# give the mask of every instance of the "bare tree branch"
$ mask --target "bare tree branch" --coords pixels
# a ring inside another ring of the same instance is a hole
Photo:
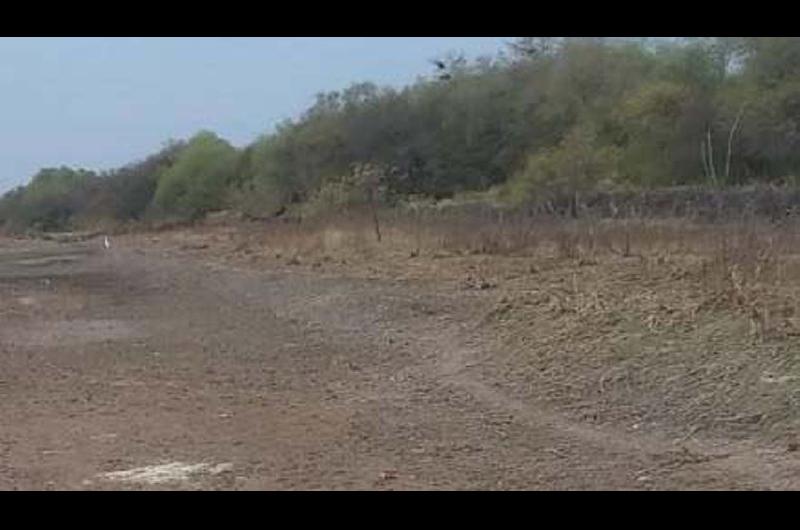
[[[733,139],[736,131],[739,126],[743,113],[745,109],[745,104],[742,104],[735,120],[731,128],[729,135],[727,149],[726,165],[725,174],[725,178],[726,182],[729,182],[731,163],[732,149]]]

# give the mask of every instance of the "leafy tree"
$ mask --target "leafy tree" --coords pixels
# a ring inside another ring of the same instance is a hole
[[[518,200],[571,195],[574,214],[582,191],[607,186],[653,187],[703,183],[725,186],[750,182],[792,180],[800,171],[800,37],[745,37],[666,39],[554,38],[522,37],[496,56],[470,61],[455,53],[433,60],[434,72],[401,89],[382,88],[370,83],[356,83],[343,90],[319,94],[312,106],[295,120],[286,121],[239,152],[213,133],[203,132],[186,142],[174,143],[153,156],[102,175],[39,175],[23,190],[8,194],[0,203],[0,222],[22,225],[62,226],[82,216],[134,220],[154,206],[169,215],[199,216],[213,209],[232,206],[254,216],[275,215],[290,205],[309,201],[313,204],[336,203],[347,209],[358,192],[344,177],[355,167],[379,167],[387,195],[424,195],[438,199],[461,193],[503,187]]]
[[[10,198],[13,203],[14,224],[21,227],[32,227],[44,230],[56,230],[68,227],[73,217],[86,206],[89,186],[96,178],[95,174],[88,170],[60,167],[42,169],[33,178],[30,184],[23,189],[15,191]]]
[[[103,209],[109,217],[119,221],[134,220],[141,219],[147,209],[152,203],[160,176],[176,162],[180,154],[186,146],[186,142],[178,141],[168,141],[160,151],[142,160],[109,172],[102,180],[95,193],[99,195],[96,199],[96,209]]]
[[[536,152],[530,156],[524,168],[510,183],[508,191],[515,202],[525,202],[530,200],[549,201],[569,198],[570,214],[577,217],[580,204],[580,194],[603,187],[612,187],[619,174],[618,170],[620,156],[619,149],[613,146],[599,145],[596,131],[590,126],[580,126],[573,129],[557,147]]]
[[[180,152],[172,165],[165,170],[158,181],[154,197],[156,205],[168,211],[193,217],[224,207],[228,186],[234,181],[238,154],[236,149],[213,133],[204,131],[191,138]]]

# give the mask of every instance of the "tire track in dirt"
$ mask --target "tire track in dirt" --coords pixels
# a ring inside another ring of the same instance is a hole
[[[702,467],[714,468],[732,474],[727,478],[733,486],[741,477],[748,477],[758,489],[800,489],[800,459],[787,457],[784,450],[759,447],[746,443],[732,444],[721,440],[671,441],[655,435],[621,433],[576,423],[555,412],[536,407],[503,393],[470,373],[470,369],[490,359],[485,350],[464,345],[461,334],[440,330],[433,338],[441,352],[431,367],[442,383],[462,388],[491,408],[509,411],[520,422],[532,429],[547,430],[589,446],[598,447],[621,454],[643,453],[654,459],[652,467],[643,470],[641,477],[688,465],[696,466],[699,473]]]
[[[686,466],[691,466],[702,474],[704,468],[712,468],[725,474],[722,479],[712,478],[717,487],[738,486],[742,481],[761,489],[792,489],[800,486],[797,478],[800,464],[796,459],[786,458],[778,452],[755,448],[746,444],[733,445],[718,441],[714,443],[694,442],[677,443],[657,436],[614,432],[572,422],[559,414],[541,409],[509,396],[471,374],[469,369],[491,358],[491,351],[463,345],[467,326],[464,322],[456,331],[452,331],[453,324],[439,322],[435,329],[429,331],[425,323],[416,322],[406,333],[415,339],[414,347],[427,362],[416,371],[425,376],[432,376],[441,384],[465,391],[490,409],[511,413],[517,421],[532,430],[550,432],[557,438],[564,438],[567,445],[577,444],[587,446],[588,451],[598,448],[621,456],[640,454],[651,462],[640,471],[639,478],[660,474]],[[344,295],[336,296],[329,293],[319,296],[303,310],[298,306],[293,313],[298,318],[313,319],[329,331],[352,333],[354,327],[345,323],[375,321],[374,303],[364,300],[347,304]],[[404,303],[426,297],[418,293],[414,295],[406,288],[402,294],[394,288],[376,284],[375,288],[384,291],[385,299],[400,300]],[[376,400],[386,396],[386,389],[359,397]],[[347,297],[356,297],[361,294],[358,288],[347,292]],[[542,450],[560,452],[557,448],[549,447]],[[368,313],[363,313],[364,308],[373,309]]]

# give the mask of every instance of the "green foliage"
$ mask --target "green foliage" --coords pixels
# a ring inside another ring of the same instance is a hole
[[[93,179],[86,191],[86,204],[76,219],[85,224],[107,221],[116,223],[121,222],[140,220],[152,203],[158,181],[163,172],[174,164],[179,154],[185,146],[184,142],[171,141],[167,143],[160,151],[142,160],[108,172],[100,178]]]
[[[61,167],[42,169],[35,175],[30,184],[23,189],[14,191],[5,199],[8,221],[15,228],[31,227],[47,231],[67,228],[75,214],[86,207],[89,187],[96,177],[94,173],[86,170]]]
[[[311,217],[360,208],[367,204],[368,196],[363,183],[357,177],[347,176],[340,179],[327,181],[303,204],[302,212],[304,216]]]
[[[25,193],[25,187],[20,186],[4,194],[0,199],[0,228],[15,229],[20,225],[21,209],[22,199]]]
[[[774,87],[786,81],[796,80],[800,72],[800,37],[778,37],[760,38],[750,37],[740,39],[739,50],[744,59],[744,74],[757,84],[763,86]]]
[[[522,37],[497,57],[468,61],[458,55],[446,56],[433,74],[399,90],[359,82],[342,91],[319,94],[314,104],[295,120],[287,121],[240,152],[212,133],[202,132],[187,142],[172,144],[152,157],[98,177],[61,170],[37,176],[29,186],[0,199],[0,223],[57,227],[81,216],[134,220],[157,211],[166,216],[195,217],[221,207],[232,207],[255,217],[271,216],[302,203],[306,212],[354,207],[365,202],[365,183],[355,181],[351,168],[367,163],[381,168],[382,197],[425,196],[437,199],[496,190],[515,203],[613,186],[656,187],[706,182],[723,185],[786,180],[800,175],[800,38],[693,38],[674,40]]]
[[[122,221],[140,219],[152,201],[159,181],[165,171],[172,167],[177,161],[180,154],[186,147],[185,142],[175,141],[170,141],[160,151],[139,162],[128,165],[112,172],[107,177],[108,194],[112,202],[111,209],[113,218]]]
[[[234,180],[238,154],[235,148],[211,132],[201,132],[188,141],[187,145],[179,154],[175,163],[165,170],[158,181],[154,199],[157,207],[191,217],[197,216],[223,207],[228,187]]]
[[[741,134],[736,145],[738,149],[737,166],[748,179],[775,180],[799,173],[800,167],[800,77],[773,87],[760,90],[751,97],[741,102],[742,118]],[[728,122],[730,122],[735,110],[731,104],[728,110]]]
[[[559,145],[553,148],[538,151],[529,157],[523,169],[509,183],[506,195],[513,202],[525,202],[533,200],[547,200],[612,186],[619,180],[619,169],[620,153],[618,148],[610,145],[599,145],[597,133],[589,127],[575,127]]]
[[[314,193],[302,206],[300,210],[303,216],[310,217],[334,213],[346,213],[385,205],[391,202],[391,195],[385,183],[390,172],[384,167],[373,164],[357,164],[352,167],[350,172],[343,176],[336,179],[330,179],[319,187]]]
[[[621,170],[629,182],[647,186],[670,185],[688,182],[702,176],[702,168],[699,158],[698,144],[702,140],[705,124],[708,119],[697,96],[688,85],[675,81],[655,80],[644,84],[629,93],[616,109],[615,116],[625,134],[622,153]]]

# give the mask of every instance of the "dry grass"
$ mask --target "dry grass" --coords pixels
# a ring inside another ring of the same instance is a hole
[[[394,274],[408,271],[451,279],[508,274],[528,274],[543,268],[586,267],[634,267],[639,274],[630,287],[664,278],[671,284],[683,286],[702,293],[703,300],[693,313],[709,309],[733,311],[747,319],[753,336],[761,339],[795,333],[800,328],[797,289],[800,284],[800,242],[791,225],[779,225],[755,218],[724,223],[700,223],[684,219],[654,220],[639,219],[617,220],[584,218],[576,220],[548,217],[534,217],[516,213],[491,212],[480,215],[390,211],[381,213],[383,241],[377,242],[371,220],[367,215],[331,216],[301,223],[276,221],[204,228],[209,233],[221,233],[231,256],[244,257],[251,261],[272,260],[295,266],[307,264],[316,268],[342,265],[351,270],[362,268]],[[476,280],[476,284],[491,284],[489,280]]]
[[[754,436],[788,440],[800,425],[800,361],[794,352],[800,344],[800,240],[791,224],[780,225],[756,218],[713,223],[681,219],[568,219],[493,212],[465,213],[382,211],[382,242],[377,242],[369,216],[339,216],[302,223],[269,222],[195,228],[191,235],[182,234],[185,249],[212,243],[203,251],[235,261],[360,276],[427,279],[444,290],[464,290],[486,302],[481,329],[498,344],[497,355],[483,366],[484,376],[503,382],[522,399],[541,400],[573,412],[580,420],[673,431],[678,438],[700,434],[732,438]]]

